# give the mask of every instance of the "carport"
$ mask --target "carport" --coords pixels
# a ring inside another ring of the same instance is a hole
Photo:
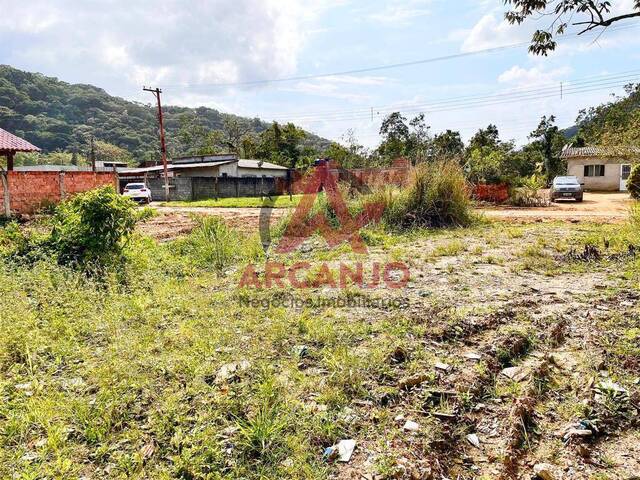
[[[6,216],[10,216],[9,183],[8,185],[7,171],[13,171],[14,163],[14,157],[17,152],[38,152],[41,150],[27,141],[8,132],[0,127],[0,156],[5,156],[7,159],[7,167],[6,171],[0,167],[2,171],[2,181],[3,193],[4,213]]]

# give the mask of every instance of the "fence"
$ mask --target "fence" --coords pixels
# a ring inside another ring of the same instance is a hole
[[[3,206],[2,213],[9,217],[11,213],[26,214],[33,213],[48,204],[57,203],[71,195],[105,185],[117,185],[115,173],[109,172],[80,172],[76,171],[58,172],[34,171],[2,171],[2,188],[0,192],[0,199]]]
[[[264,195],[279,195],[287,192],[287,179],[277,179],[285,182],[278,182],[272,177],[171,177],[169,181],[169,201],[184,201],[217,198],[240,197],[256,197]],[[123,177],[119,179],[121,191],[127,183],[145,182],[150,190],[153,200],[165,200],[164,178],[158,177],[142,178]]]

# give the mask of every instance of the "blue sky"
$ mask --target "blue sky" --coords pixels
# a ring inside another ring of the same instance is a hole
[[[154,2],[135,0],[31,0],[28,6],[18,0],[0,0],[0,62],[53,76],[72,83],[91,83],[126,99],[148,102],[152,99],[141,91],[142,84],[163,87],[165,103],[192,106],[207,105],[230,113],[284,121],[291,120],[320,135],[339,141],[349,129],[366,146],[375,146],[381,118],[387,111],[400,110],[410,117],[424,109],[433,133],[449,128],[461,131],[465,139],[488,122],[498,124],[502,137],[523,143],[542,115],[556,115],[561,126],[571,125],[580,109],[607,101],[613,93],[622,94],[622,82],[640,79],[639,22],[630,21],[597,37],[568,37],[549,58],[529,55],[525,46],[396,69],[249,86],[221,87],[212,85],[344,71],[478,51],[527,41],[535,28],[546,24],[531,22],[517,28],[505,25],[503,0],[460,1],[426,0],[351,1],[347,0],[159,0]],[[631,11],[633,0],[612,0],[615,11]],[[479,96],[500,94],[503,101],[481,102]],[[520,92],[522,101],[513,101],[513,93]],[[626,77],[606,77],[625,72]],[[561,81],[565,95],[560,96]]]

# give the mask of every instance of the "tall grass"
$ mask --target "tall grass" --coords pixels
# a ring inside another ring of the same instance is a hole
[[[387,226],[398,229],[452,227],[466,226],[470,224],[472,219],[468,186],[461,167],[454,161],[439,161],[433,163],[421,164],[414,168],[406,188],[396,192],[388,188],[377,192],[372,196],[373,200],[384,202],[385,207],[383,219]]]
[[[221,273],[226,269],[244,260],[249,261],[260,259],[264,254],[258,235],[246,236],[234,229],[229,228],[221,218],[212,216],[203,216],[195,217],[197,225],[189,237],[185,239],[176,241],[175,245],[179,253],[188,256],[193,263],[203,268],[209,268]]]

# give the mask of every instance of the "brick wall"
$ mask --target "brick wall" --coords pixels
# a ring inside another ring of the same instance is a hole
[[[110,172],[58,172],[8,171],[6,175],[8,185],[10,202],[10,209],[12,213],[26,214],[34,212],[47,204],[60,202],[64,198],[82,192],[106,185],[117,186],[116,175]],[[4,214],[4,188],[0,188],[0,213]]]

